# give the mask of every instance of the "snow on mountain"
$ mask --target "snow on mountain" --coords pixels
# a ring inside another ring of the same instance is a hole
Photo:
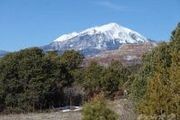
[[[74,37],[75,37],[79,34],[76,32],[74,32],[70,34],[65,34],[61,36],[55,40],[53,41],[58,42],[62,42],[73,38]]]
[[[119,25],[115,23],[111,23],[104,25],[90,28],[80,32],[74,32],[69,34],[65,34],[61,36],[48,45],[42,47],[46,51],[50,51],[54,50],[58,51],[62,51],[62,52],[66,50],[73,49],[79,51],[81,51],[84,55],[89,56],[95,55],[103,51],[112,50],[118,49],[122,44],[131,44],[138,43],[136,44],[142,43],[149,42],[147,38],[146,38],[140,34],[132,30]]]
[[[8,53],[9,52],[3,51],[5,50],[0,50],[0,57],[2,57]]]

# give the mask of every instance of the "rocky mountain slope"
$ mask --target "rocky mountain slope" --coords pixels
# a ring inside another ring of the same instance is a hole
[[[87,57],[85,58],[84,63],[86,65],[92,61],[96,61],[100,64],[104,65],[108,65],[112,60],[116,60],[120,61],[119,60],[124,64],[137,64],[141,63],[141,61],[143,54],[144,54],[149,51],[154,47],[157,45],[155,43],[147,42],[148,43],[136,44],[124,44],[118,49],[104,52],[95,56]]]

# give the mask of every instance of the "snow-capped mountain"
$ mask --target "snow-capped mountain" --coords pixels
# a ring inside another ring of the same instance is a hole
[[[9,52],[3,51],[5,50],[0,50],[0,57],[2,57],[8,53]]]
[[[138,43],[136,44],[142,43],[149,42],[147,38],[146,38],[140,34],[132,30],[119,25],[115,23],[110,23],[105,25],[90,28],[80,32],[74,32],[69,34],[65,34],[61,36],[48,45],[41,47],[46,51],[51,51],[53,50],[60,51],[64,52],[62,51],[73,49],[79,51],[80,51],[86,56],[90,56],[95,55],[104,51],[110,50],[114,50],[119,48],[122,44],[129,44],[134,43],[132,44]]]

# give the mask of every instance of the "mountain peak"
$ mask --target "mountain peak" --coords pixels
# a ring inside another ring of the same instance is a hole
[[[69,34],[66,34],[62,35],[51,43],[50,44],[43,47],[46,51],[53,50],[62,51],[72,49],[79,51],[81,51],[86,55],[92,54],[95,55],[100,52],[102,51],[118,49],[122,44],[126,44],[126,43],[130,44],[133,43],[137,44],[142,43],[149,42],[148,39],[143,36],[135,31],[132,30],[125,27],[121,26],[116,23],[109,23],[100,26],[92,27],[80,32],[73,32]]]
[[[74,32],[67,34],[62,35],[58,38],[55,40],[53,41],[56,42],[62,42],[73,38],[80,34],[86,34],[84,33],[92,34],[100,32],[103,32],[111,30],[115,30],[120,29],[119,25],[116,23],[111,23],[103,25],[90,28],[87,29],[83,31],[79,32]]]
[[[119,29],[121,27],[116,23],[107,23],[109,24],[105,24],[103,25],[98,27],[99,29],[106,30],[115,29]]]
[[[60,37],[53,41],[56,42],[61,42],[66,41],[72,39],[77,36],[85,34],[91,35],[96,34],[102,34],[102,33],[106,34],[109,39],[117,39],[121,37],[125,40],[126,39],[124,38],[129,39],[131,38],[126,38],[130,36],[128,35],[132,33],[131,37],[132,37],[134,33],[135,34],[140,37],[142,37],[140,38],[146,41],[147,39],[145,37],[134,31],[129,29],[122,26],[120,26],[116,23],[112,23],[114,22],[106,24],[100,26],[92,27],[80,32],[73,32],[69,34],[65,34],[60,36]],[[133,40],[129,41],[132,42],[132,41]]]
[[[84,32],[91,31],[91,30],[95,30],[99,32],[103,32],[111,30],[114,30],[112,29],[116,30],[120,28],[120,26],[116,23],[107,23],[109,24],[105,24],[100,26],[93,27],[85,30]],[[82,33],[83,33],[83,32],[82,31]]]

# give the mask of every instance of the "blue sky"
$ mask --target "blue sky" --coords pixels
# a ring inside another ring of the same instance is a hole
[[[11,51],[16,50],[22,49],[28,47],[37,46],[41,46],[47,44],[51,42],[62,34],[71,32],[76,31],[80,31],[89,27],[105,24],[111,22],[115,22],[119,24],[137,31],[146,37],[156,40],[168,40],[171,32],[175,27],[178,22],[180,22],[180,0],[0,0],[0,49]]]

